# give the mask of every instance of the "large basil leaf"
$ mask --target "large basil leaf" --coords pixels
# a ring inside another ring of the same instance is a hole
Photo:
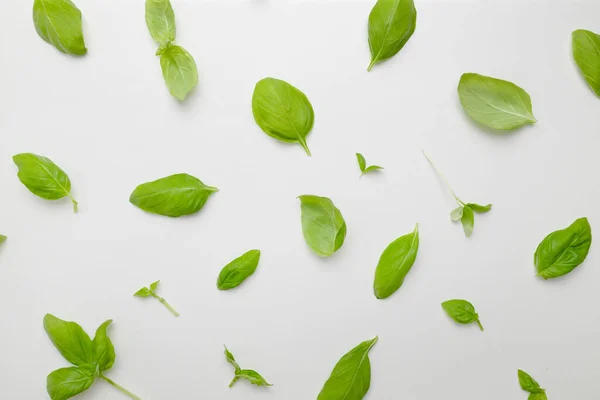
[[[378,62],[391,58],[399,52],[407,42],[415,31],[417,14],[413,0],[378,0],[370,13],[368,29],[369,37],[369,44],[371,55],[371,62],[368,68],[368,72]]]
[[[329,198],[310,195],[303,195],[298,197],[301,202],[301,215],[302,227],[305,240],[309,247],[318,255],[322,257],[328,257],[341,248],[345,240],[347,228],[342,214]]]
[[[187,174],[183,173],[169,176],[150,182],[139,185],[133,192],[130,197],[130,202],[134,205],[145,211],[157,214],[173,217],[177,217],[194,213],[198,211],[203,207],[210,195],[219,190],[214,187],[207,186],[197,178]]]
[[[370,350],[379,339],[376,337],[371,340],[363,342],[348,352],[338,361],[329,377],[318,396],[317,400],[362,400],[370,388],[371,372],[370,360],[368,355]]]
[[[459,299],[452,299],[454,300],[449,300],[442,303],[442,307],[447,314],[455,321],[461,324],[468,324],[476,322],[482,332],[484,329],[481,323],[473,305],[469,302],[465,300]]]
[[[61,368],[50,373],[47,378],[47,392],[52,400],[65,400],[85,391],[92,385],[94,381],[95,371],[93,365],[84,365],[77,367]]]
[[[175,18],[173,9],[169,0],[146,0],[145,7],[145,17],[147,26],[152,37],[160,46],[165,45],[175,40],[176,30]]]
[[[115,352],[113,344],[107,334],[107,328],[112,322],[112,320],[107,320],[98,328],[92,343],[93,347],[94,360],[99,369],[100,372],[106,371],[113,366],[115,359]]]
[[[588,84],[597,96],[600,96],[600,35],[587,30],[577,30],[572,33],[572,42],[573,56],[584,77]]]
[[[311,153],[306,143],[306,137],[310,132],[314,123],[314,113],[311,103],[303,92],[285,81],[273,78],[264,78],[257,83],[252,97],[252,109],[254,118],[259,127],[268,135],[283,142],[299,143],[305,150],[310,157]]]
[[[531,98],[523,89],[513,83],[506,81],[474,73],[464,73],[461,78],[457,89],[462,107],[471,118],[480,123],[494,129],[503,130],[512,130],[527,124],[532,124],[538,121],[533,117]]]
[[[586,218],[580,218],[575,221],[567,228],[553,232],[547,236],[538,246],[534,255],[534,262],[537,269],[538,275],[545,279],[554,278],[567,274],[582,263],[585,259],[590,249],[592,238],[591,226]]]
[[[220,273],[217,282],[218,289],[222,290],[226,290],[234,288],[240,285],[243,281],[254,273],[257,268],[260,256],[260,250],[251,250],[237,258],[224,267]]]
[[[60,199],[67,196],[71,199],[75,212],[77,212],[77,203],[70,193],[71,187],[71,183],[66,173],[49,159],[45,157],[30,153],[22,153],[13,156],[13,160],[19,169],[18,176],[19,180],[34,194],[45,199],[52,200]]]
[[[198,82],[198,74],[196,64],[194,59],[185,49],[180,46],[174,45],[168,45],[160,48],[156,55],[161,55],[160,62],[163,76],[171,95],[182,101],[185,100],[186,96],[194,89]]]
[[[412,267],[416,259],[419,245],[418,223],[413,232],[400,237],[391,243],[384,251],[381,256],[375,271],[374,290],[375,296],[379,299],[384,299],[392,295],[395,291],[401,287],[406,276]]]
[[[45,41],[51,44],[57,49],[62,52],[74,55],[84,55],[87,51],[83,37],[81,11],[69,0],[34,0],[33,11],[33,19],[35,28],[39,36]]]
[[[62,320],[50,314],[46,314],[43,321],[44,328],[53,344],[65,359],[71,363],[78,366],[94,363],[94,358],[92,340],[77,323]]]

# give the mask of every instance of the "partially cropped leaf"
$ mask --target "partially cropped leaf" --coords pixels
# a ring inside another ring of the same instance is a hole
[[[33,19],[35,28],[39,36],[45,41],[52,45],[61,52],[76,55],[84,55],[87,51],[84,41],[82,26],[82,19],[80,10],[69,0],[34,0],[33,11]]]
[[[83,366],[63,368],[56,370],[49,374],[47,378],[47,392],[52,400],[65,400],[85,391],[92,385],[94,381],[95,371],[93,365],[81,365]]]
[[[306,143],[306,138],[312,129],[314,121],[314,113],[311,103],[303,92],[285,81],[273,78],[265,78],[256,83],[252,99],[252,110],[254,118],[259,127],[268,135],[282,142],[299,143],[305,150],[310,157],[311,154]]]
[[[572,42],[573,56],[586,81],[595,94],[600,97],[600,35],[590,31],[581,29],[572,32]]]
[[[228,350],[226,346],[225,347],[224,353],[227,361],[234,367],[236,376],[240,371],[241,371],[241,369],[239,365],[236,361],[232,353]]]
[[[369,352],[379,338],[375,337],[376,338],[363,342],[348,352],[338,361],[329,377],[318,396],[317,400],[362,400],[370,388],[371,372],[371,368],[369,356]]]
[[[537,122],[532,112],[531,98],[525,90],[511,82],[473,73],[464,73],[461,78],[458,88],[458,92],[461,104],[466,113],[477,122],[497,130],[512,130],[527,124],[532,124]]]
[[[115,352],[113,344],[107,334],[107,328],[112,322],[112,320],[107,320],[98,328],[92,343],[93,345],[93,350],[94,360],[100,372],[106,371],[113,366],[115,359]]]
[[[147,26],[153,39],[160,45],[165,45],[175,40],[176,30],[175,18],[173,9],[169,0],[146,0],[145,7],[145,17]]]
[[[157,214],[173,217],[179,217],[185,215],[192,214],[198,211],[203,207],[210,195],[219,190],[214,187],[207,186],[197,178],[187,174],[177,174],[139,185],[133,192],[130,197],[130,202],[134,205],[145,211]]]
[[[461,222],[466,236],[469,237],[471,236],[474,228],[474,214],[473,210],[470,206],[466,205],[468,206],[463,207],[463,211],[461,219]]]
[[[195,88],[198,82],[198,74],[196,64],[194,59],[183,47],[175,45],[169,45],[159,49],[160,61],[163,77],[168,88],[172,96],[182,101],[185,100],[186,96]]]
[[[480,322],[479,317],[475,310],[474,306],[469,302],[465,300],[459,299],[452,299],[454,300],[449,300],[442,303],[442,307],[447,314],[455,321],[461,324],[469,324],[475,322],[479,325],[480,328],[483,332],[483,328]]]
[[[217,287],[221,290],[226,290],[234,288],[240,285],[243,281],[254,273],[258,265],[260,254],[260,250],[251,250],[231,262],[222,269],[217,281]]]
[[[305,240],[309,247],[318,255],[322,257],[327,257],[332,255],[343,245],[346,235],[347,230],[345,221],[340,211],[329,198],[310,195],[303,195],[299,197],[301,204],[301,213],[302,227]]]
[[[547,400],[547,394],[546,396],[545,392],[539,392],[537,393],[530,393],[529,397],[528,395],[528,400]]]
[[[533,393],[539,393],[544,391],[540,386],[537,381],[524,371],[519,369],[518,374],[519,382],[522,389],[528,392]]]
[[[357,160],[359,165],[361,172],[364,172],[366,168],[366,161],[363,155],[359,153],[356,153]]]
[[[463,206],[459,206],[451,212],[451,220],[455,222],[461,220],[461,219],[463,215],[463,211],[464,207]]]
[[[368,32],[369,34],[369,44],[371,55],[371,62],[368,68],[369,71],[376,63],[390,58],[397,54],[404,46],[415,31],[417,14],[413,0],[378,0],[371,12],[369,16]]]
[[[135,297],[148,297],[152,295],[152,293],[147,287],[143,287],[136,292],[134,294]]]
[[[467,203],[466,206],[467,206],[477,213],[486,213],[490,211],[492,207],[491,203],[484,206],[478,204],[472,203]]]
[[[4,235],[1,235],[0,233],[0,244],[4,243],[7,239],[8,238]]]

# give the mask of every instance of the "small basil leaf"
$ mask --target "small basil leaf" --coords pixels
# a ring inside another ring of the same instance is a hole
[[[479,320],[478,314],[476,313],[473,305],[469,302],[465,300],[457,299],[449,300],[442,303],[442,307],[447,314],[455,321],[462,324],[468,324],[476,321],[482,331],[484,330]]]
[[[149,288],[151,292],[155,292],[160,282],[160,280],[153,282],[150,286]]]
[[[166,216],[175,217],[192,214],[198,211],[203,207],[210,195],[219,189],[207,186],[197,178],[187,174],[177,174],[139,185],[133,192],[130,197],[130,203],[145,211]]]
[[[107,320],[98,328],[92,343],[93,347],[94,360],[100,372],[106,371],[113,366],[115,359],[115,351],[112,343],[106,332],[108,327],[112,322],[112,320]]]
[[[43,322],[44,328],[53,344],[66,360],[75,365],[94,364],[94,358],[92,340],[77,323],[62,320],[50,314],[46,314]]]
[[[135,291],[134,296],[139,297],[147,297],[151,296],[152,292],[146,287],[143,287],[136,292]]]
[[[264,378],[257,372],[253,370],[244,369],[236,373],[236,379],[245,379],[250,383],[257,386],[274,386],[267,382],[265,378]]]
[[[34,0],[33,11],[33,19],[35,28],[39,36],[45,41],[52,45],[61,52],[76,55],[84,55],[87,51],[83,37],[81,11],[69,0]]]
[[[419,241],[418,224],[415,225],[414,231],[395,240],[383,251],[375,271],[374,290],[375,296],[379,299],[384,299],[392,295],[395,291],[401,287],[406,276],[411,269],[416,259],[419,245]]]
[[[573,56],[586,81],[595,94],[600,97],[600,35],[588,30],[577,30],[572,33],[572,40]]]
[[[469,203],[465,205],[467,206],[473,210],[474,212],[481,213],[486,213],[490,211],[492,207],[492,205],[490,204],[484,206],[477,204],[473,203]]]
[[[367,167],[364,171],[362,175],[366,174],[367,173],[379,170],[383,170],[384,168],[380,166],[374,165]]]
[[[264,78],[257,83],[252,98],[252,113],[257,124],[267,135],[284,142],[299,143],[305,150],[310,157],[311,153],[306,143],[306,137],[312,129],[314,121],[314,113],[312,105],[304,93],[285,81],[273,78]]]
[[[0,244],[4,243],[7,239],[8,238],[4,235],[1,235],[0,233]]]
[[[545,279],[555,278],[569,273],[584,261],[590,249],[592,238],[591,226],[586,218],[580,218],[575,221],[567,228],[553,232],[547,236],[538,246],[534,255],[534,262],[537,269],[538,275]]]
[[[224,352],[226,359],[235,369],[235,374],[238,375],[241,370],[240,366],[239,365],[236,361],[232,353],[228,350],[226,346],[224,346],[225,348]]]
[[[521,388],[526,391],[532,393],[538,393],[543,391],[537,381],[534,380],[530,375],[523,371],[519,369],[518,372],[518,377]]]
[[[13,156],[13,160],[19,169],[18,174],[19,180],[34,194],[45,199],[52,200],[57,200],[67,196],[71,199],[75,212],[77,212],[77,203],[70,193],[71,187],[71,183],[66,173],[49,159],[45,157],[30,153],[23,153]]]
[[[146,0],[145,5],[145,17],[147,26],[153,39],[160,45],[164,45],[175,40],[176,30],[175,18],[173,9],[169,0]]]
[[[371,370],[369,352],[379,338],[376,337],[371,340],[365,341],[360,344],[348,352],[338,361],[318,396],[317,400],[362,400],[370,388]]]
[[[196,64],[194,59],[185,49],[180,46],[174,45],[168,45],[160,50],[160,61],[163,77],[172,96],[182,101],[185,100],[186,96],[194,89],[198,82],[198,74]]]
[[[532,393],[528,396],[528,400],[547,400],[547,395],[544,393],[546,392],[540,392],[536,393]]]
[[[461,220],[463,213],[463,207],[461,206],[459,206],[451,212],[451,220],[455,222]]]
[[[226,290],[234,288],[240,285],[243,281],[254,273],[257,268],[260,256],[260,250],[251,250],[237,258],[224,267],[220,273],[217,282],[218,289],[222,290]]]
[[[464,232],[467,237],[470,237],[472,234],[474,226],[474,213],[471,207],[466,205],[463,209],[463,213],[461,218],[461,222],[463,226]]]
[[[466,113],[474,120],[493,129],[504,130],[512,130],[527,124],[532,124],[538,121],[533,117],[531,99],[529,94],[520,87],[511,82],[473,73],[464,73],[461,78],[458,88],[458,92],[461,104]]]
[[[390,58],[397,54],[407,42],[415,31],[417,14],[413,0],[378,0],[371,12],[369,16],[368,32],[369,34],[369,44],[371,55],[371,62],[368,68],[368,72],[376,63]]]
[[[65,400],[85,391],[94,383],[94,367],[91,365],[81,365],[83,366],[57,369],[48,375],[47,380],[47,392],[52,400]]]
[[[364,172],[366,168],[366,161],[363,155],[359,153],[356,153],[357,160],[359,165],[361,172]]]
[[[340,211],[329,198],[310,195],[303,195],[298,197],[301,202],[301,218],[304,237],[307,244],[316,254],[322,257],[327,257],[332,255],[343,245],[346,235],[347,229],[345,221]]]

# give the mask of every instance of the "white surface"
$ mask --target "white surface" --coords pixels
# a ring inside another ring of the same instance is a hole
[[[419,399],[502,400],[527,398],[517,383],[517,367],[528,371],[547,389],[550,399],[591,399],[599,396],[600,273],[596,243],[584,264],[565,278],[545,282],[534,277],[533,251],[546,234],[586,215],[595,230],[600,219],[599,148],[600,102],[586,86],[570,56],[570,32],[578,27],[600,31],[598,1],[494,1],[418,2],[418,30],[400,54],[366,72],[369,61],[366,21],[373,2],[173,1],[178,26],[177,39],[196,59],[200,78],[199,88],[183,106],[170,97],[161,76],[155,47],[145,26],[142,0],[80,0],[89,54],[80,60],[63,55],[37,37],[31,21],[31,1],[2,0],[0,130],[1,232],[10,237],[0,251],[0,389],[0,397],[13,400],[45,399],[45,377],[51,370],[68,365],[48,341],[41,324],[45,312],[79,322],[90,334],[108,317],[116,321],[110,331],[118,357],[110,377],[145,399],[314,400],[339,357],[360,342],[379,334],[380,340],[371,352],[372,384],[367,400]],[[461,109],[455,89],[461,73],[470,71],[510,80],[529,91],[538,123],[507,135],[490,134],[471,123]],[[316,110],[316,123],[307,143],[315,156],[308,158],[300,146],[281,144],[262,133],[253,121],[250,104],[254,84],[266,75],[285,79],[305,92]],[[146,214],[127,202],[136,184],[185,171],[221,189],[195,217],[174,219]],[[335,256],[323,261],[311,253],[302,239],[298,194],[328,195],[341,210],[348,224],[347,242]],[[68,201],[48,202],[31,195],[18,180],[11,156],[22,151],[47,155],[70,175],[81,212],[75,216]],[[371,294],[374,269],[382,250],[395,238],[410,231],[418,220],[422,241],[416,264],[401,289],[386,302]],[[467,241],[459,224],[450,223],[453,201],[419,151],[426,149],[464,200],[495,204],[491,214],[477,216],[473,238]],[[258,272],[236,291],[218,292],[214,283],[221,267],[251,247],[263,250]],[[475,326],[457,326],[441,311],[440,302],[456,297],[473,301],[487,330],[482,334]],[[244,368],[255,368],[276,386],[265,390],[240,382],[232,389],[226,387],[234,373],[221,354],[226,343]],[[157,302],[132,298],[133,291],[161,278],[160,292],[183,314],[177,320]],[[126,397],[99,381],[82,398],[93,400],[118,400]],[[384,174],[360,177],[354,152],[386,168]]]

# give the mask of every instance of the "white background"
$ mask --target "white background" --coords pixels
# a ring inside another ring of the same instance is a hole
[[[380,340],[371,352],[372,384],[367,400],[416,399],[502,400],[527,398],[517,382],[517,368],[530,372],[554,399],[593,399],[600,393],[600,314],[600,270],[595,245],[584,264],[565,277],[548,282],[534,277],[533,252],[545,235],[585,215],[596,230],[600,219],[599,146],[600,102],[584,82],[571,57],[570,33],[579,27],[600,32],[599,1],[418,1],[417,31],[398,56],[365,72],[370,60],[367,39],[367,18],[374,1],[289,2],[262,0],[231,2],[173,0],[177,23],[177,41],[196,58],[200,86],[183,105],[172,98],[164,85],[154,45],[145,25],[142,0],[79,0],[89,54],[81,59],[63,55],[36,36],[31,17],[31,1],[2,0],[0,87],[0,184],[2,188],[0,231],[10,237],[0,250],[0,398],[15,400],[46,399],[45,378],[50,371],[68,365],[49,342],[41,325],[45,312],[79,322],[91,334],[104,319],[115,319],[110,331],[118,357],[110,377],[145,399],[314,400],[338,359],[358,343],[379,334]],[[469,121],[460,106],[455,88],[462,72],[476,72],[513,81],[529,92],[538,123],[508,134],[491,133]],[[315,108],[316,122],[307,142],[314,156],[308,158],[300,146],[280,143],[262,133],[253,121],[250,103],[255,82],[267,76],[285,79],[305,92]],[[146,214],[127,202],[137,184],[184,171],[220,189],[197,215],[176,219]],[[336,256],[319,260],[302,241],[298,194],[330,196],[349,224],[346,242]],[[69,174],[81,212],[73,214],[69,200],[50,202],[35,197],[18,181],[11,155],[29,151],[50,157]],[[374,269],[382,250],[394,239],[410,231],[420,221],[421,242],[418,257],[402,288],[388,300],[377,300],[371,291]],[[495,205],[491,213],[477,216],[471,240],[448,218],[454,201],[420,153],[425,148],[464,200]],[[253,247],[263,251],[258,271],[238,289],[223,293],[216,290],[216,277],[223,265]],[[443,312],[439,303],[454,297],[474,302],[486,330],[454,324]],[[227,386],[234,373],[222,355],[226,343],[243,367],[255,369],[276,385],[266,390],[240,382],[231,390]],[[135,299],[131,293],[157,279],[163,280],[159,292],[182,313],[176,319],[154,299]],[[125,397],[102,381],[81,397],[90,400],[119,400]],[[359,180],[356,151],[386,170]]]

